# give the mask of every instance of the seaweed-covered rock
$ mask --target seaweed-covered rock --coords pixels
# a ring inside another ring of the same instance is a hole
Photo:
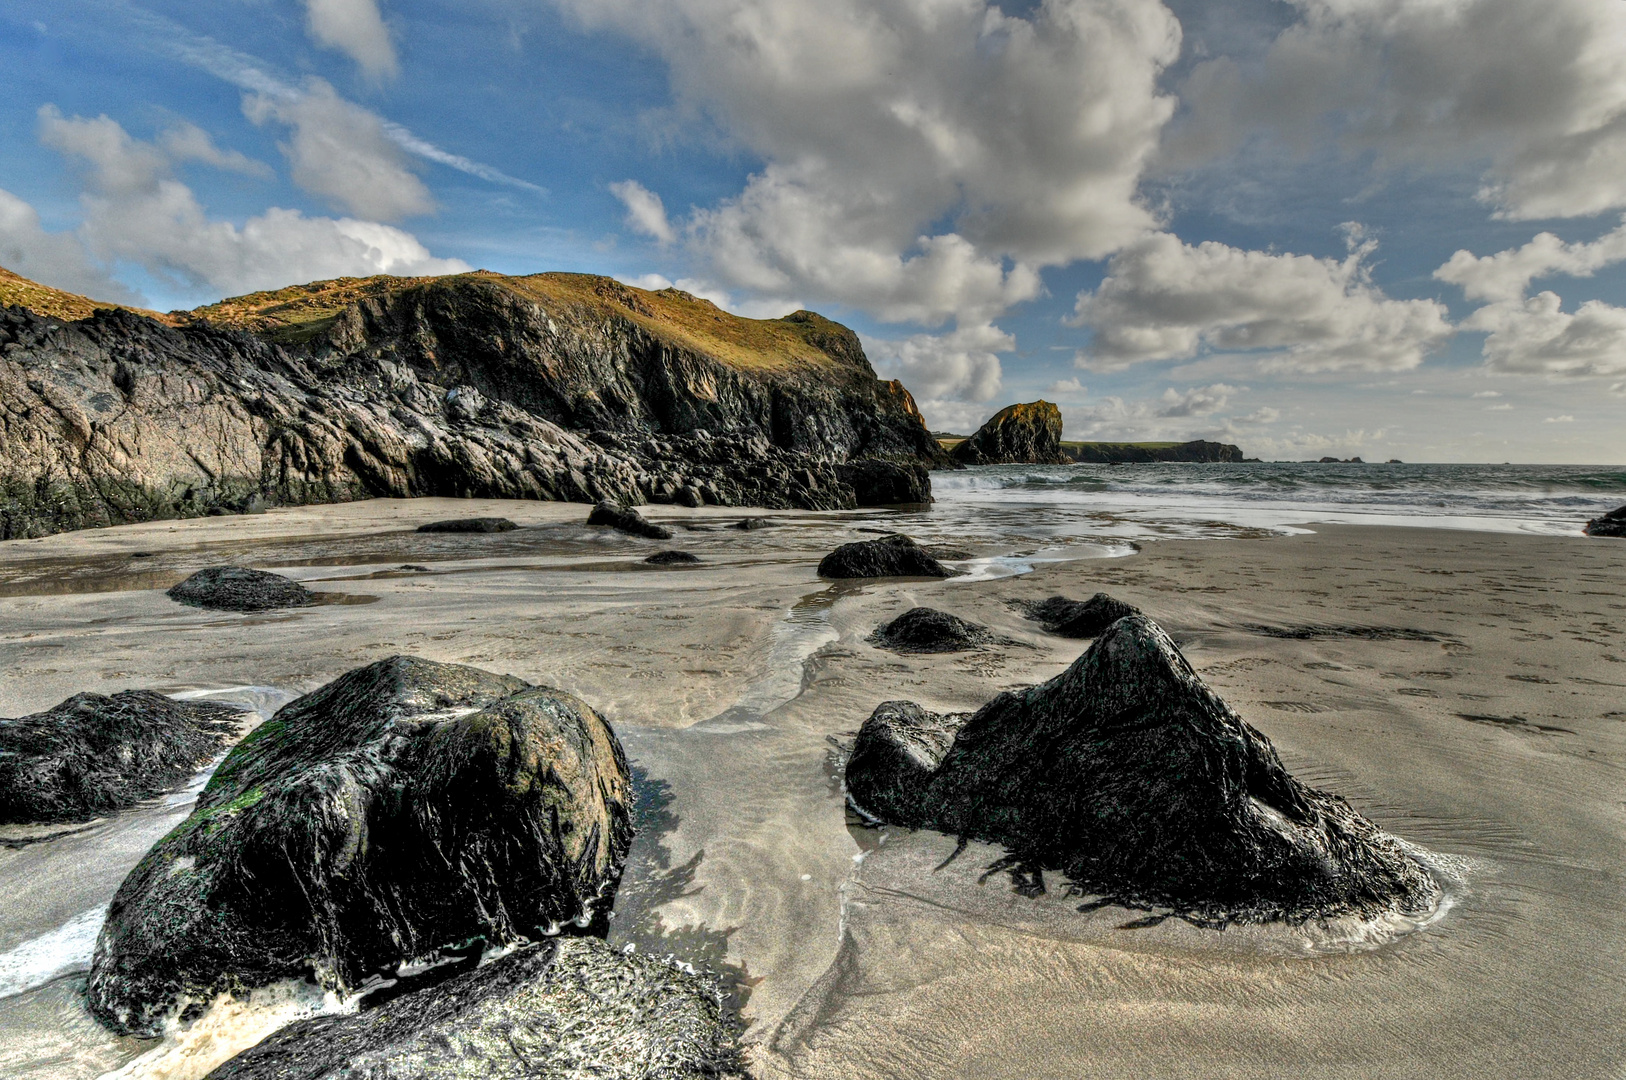
[[[368,976],[477,938],[502,944],[572,929],[602,933],[630,841],[629,778],[622,748],[611,729],[590,707],[566,693],[468,667],[399,656],[356,669],[282,708],[230,753],[199,797],[194,814],[154,847],[119,887],[97,944],[87,990],[91,1013],[116,1032],[155,1036],[171,1007],[311,973],[331,989],[353,989]]]
[[[887,702],[863,725],[851,756],[845,783],[854,807],[885,821],[1004,844],[1021,864],[1061,871],[1080,889],[1131,903],[1168,906],[1185,915],[1217,923],[1423,909],[1437,894],[1431,878],[1403,847],[1337,797],[1308,787],[1287,773],[1267,738],[1249,726],[1198,678],[1165,632],[1139,614],[1118,621],[1061,675],[1039,686],[999,695],[968,719],[938,716],[909,703]]]
[[[1598,537],[1626,537],[1626,505],[1587,522],[1583,531],[1588,535]]]
[[[1087,601],[1076,601],[1061,595],[1025,605],[1027,617],[1043,624],[1046,631],[1057,636],[1072,638],[1093,638],[1098,636],[1119,619],[1140,613],[1137,608],[1114,598],[1105,593],[1097,593]]]
[[[818,567],[818,576],[828,578],[856,578],[898,576],[942,578],[952,576],[953,572],[924,550],[911,538],[901,534],[888,534],[878,539],[843,544],[824,557]]]
[[[724,1006],[722,994],[712,978],[682,971],[669,960],[615,951],[597,940],[576,938],[532,944],[478,969],[355,1015],[314,1017],[291,1024],[211,1072],[205,1080],[310,1080],[345,1077],[379,1080],[518,1080],[540,1076],[560,1080],[720,1080],[747,1077],[738,1041],[738,1024]]]
[[[1000,640],[986,627],[929,607],[915,607],[877,629],[872,639],[879,645],[901,652],[927,653],[961,651]]]
[[[982,425],[977,432],[954,447],[950,454],[954,461],[964,465],[986,465],[1008,463],[1063,464],[1072,460],[1061,452],[1060,442],[1063,429],[1063,417],[1055,404],[1041,400],[1030,403],[1013,404],[1001,410]]]
[[[670,529],[648,521],[635,509],[606,500],[595,505],[587,520],[588,525],[608,526],[629,534],[654,539],[670,539],[673,535]]]
[[[444,520],[420,525],[416,531],[428,533],[492,533],[516,530],[519,526],[511,520],[503,517],[486,516]]]
[[[318,602],[318,596],[293,580],[278,574],[241,567],[228,566],[208,568],[197,572],[169,589],[165,595],[183,604],[214,610],[254,612],[283,608],[308,606]]]
[[[177,786],[216,754],[224,739],[235,733],[246,716],[240,709],[203,701],[177,701],[153,691],[124,691],[111,696],[79,693],[47,711],[15,719],[0,719],[0,824],[71,822],[126,807]]]
[[[698,564],[702,561],[691,553],[675,549],[661,551],[643,560],[646,564],[659,565],[683,565]]]
[[[858,506],[864,507],[933,502],[929,472],[923,464],[912,462],[905,463],[874,459],[864,459],[838,465],[836,471],[839,478],[853,489]]]

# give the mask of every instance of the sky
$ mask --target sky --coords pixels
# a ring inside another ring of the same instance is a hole
[[[1626,0],[771,0],[6,0],[0,14],[0,265],[58,288],[169,311],[265,288],[345,275],[568,270],[606,274],[645,288],[679,287],[751,318],[812,308],[855,328],[879,373],[905,381],[934,429],[968,432],[1003,405],[1042,397],[1061,406],[1069,439],[1220,439],[1268,461],[1360,455],[1369,460],[1626,464]]]

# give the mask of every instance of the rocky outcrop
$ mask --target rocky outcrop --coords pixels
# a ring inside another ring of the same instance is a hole
[[[869,458],[931,464],[945,460],[903,386],[878,380],[851,331],[805,311],[779,320],[744,320],[675,290],[653,294],[585,275],[554,274],[520,278],[478,273],[445,278],[340,280],[247,297],[161,320],[130,311],[96,307],[74,322],[19,308],[0,308],[0,539],[86,527],[271,505],[419,496],[673,502],[835,509],[856,505],[854,490],[835,472],[838,463]]]
[[[586,524],[597,526],[607,526],[628,534],[653,539],[670,539],[673,534],[669,528],[648,521],[635,509],[606,500],[598,503],[589,514]]]
[[[962,651],[1002,640],[995,635],[985,626],[967,621],[951,614],[927,607],[914,607],[878,628],[872,636],[874,643],[898,652],[927,653]]]
[[[1085,601],[1076,601],[1060,595],[1022,606],[1027,617],[1041,623],[1047,632],[1059,636],[1071,638],[1093,638],[1098,636],[1119,619],[1140,613],[1138,609],[1105,593],[1098,593]]]
[[[1587,535],[1599,537],[1626,537],[1626,505],[1599,517],[1588,521],[1583,531]]]
[[[415,531],[429,533],[492,533],[512,531],[518,528],[517,524],[509,519],[501,517],[474,517],[470,518],[452,519],[423,524]]]
[[[199,571],[167,590],[166,595],[180,603],[212,610],[251,612],[312,605],[318,601],[319,594],[310,591],[291,579],[273,573],[240,567],[227,566],[209,568]]]
[[[758,516],[744,518],[730,527],[742,531],[753,531],[764,528],[771,527],[772,523],[767,518]]]
[[[1072,461],[1080,463],[1111,464],[1169,462],[1204,463],[1240,463],[1248,460],[1238,446],[1201,440],[1177,444],[1151,443],[1068,442],[1061,444],[1061,451]]]
[[[841,545],[821,559],[817,572],[820,577],[835,579],[877,577],[948,577],[955,574],[922,548],[911,538],[901,534],[888,534],[876,540],[860,541]]]
[[[1059,408],[1053,403],[1040,401],[1007,406],[983,424],[975,434],[956,445],[950,453],[955,462],[969,466],[1013,463],[1062,464],[1070,460],[1060,449],[1063,421]]]
[[[854,490],[857,506],[864,507],[928,503],[933,501],[929,471],[921,464],[874,460],[863,460],[837,466],[837,476]]]
[[[1001,694],[969,718],[937,715],[905,701],[884,704],[863,724],[845,774],[848,796],[857,809],[879,820],[1004,844],[1016,862],[1032,871],[1060,870],[1078,890],[1132,905],[1160,906],[1207,924],[1424,909],[1438,895],[1431,877],[1404,848],[1336,796],[1309,788],[1286,772],[1271,745],[1200,681],[1171,640],[1150,620],[1138,614],[1118,621],[1066,671],[1043,685]]]
[[[675,550],[664,550],[648,557],[642,561],[654,565],[689,565],[698,564],[702,561],[690,552]]]
[[[211,1072],[206,1080],[291,1080],[295,1078],[366,1077],[372,1080],[502,1080],[532,1076],[567,1080],[746,1080],[738,1028],[714,979],[681,970],[669,959],[618,952],[596,940],[576,938],[533,944],[471,972],[354,1015],[314,1017],[291,1024]]]
[[[228,754],[199,798],[192,815],[152,849],[119,887],[96,947],[86,993],[92,1014],[116,1032],[152,1037],[177,1002],[207,1002],[221,991],[237,992],[308,973],[331,989],[352,990],[369,976],[478,938],[499,945],[571,930],[602,933],[630,842],[628,770],[617,736],[591,708],[569,694],[467,667],[396,656],[351,672],[281,709]]]
[[[177,701],[151,691],[124,691],[114,695],[78,694],[47,711],[15,719],[0,719],[0,824],[77,822],[122,808],[174,788],[207,763],[244,722],[243,711],[204,701]]]

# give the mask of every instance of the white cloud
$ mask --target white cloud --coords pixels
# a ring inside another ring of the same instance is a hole
[[[983,0],[553,0],[592,29],[621,31],[666,60],[679,109],[711,117],[735,140],[766,163],[739,194],[695,214],[689,242],[733,287],[843,302],[888,320],[979,326],[1012,304],[1039,295],[1038,267],[1109,254],[1155,221],[1137,199],[1137,185],[1175,102],[1156,88],[1160,72],[1179,55],[1180,29],[1171,12],[1154,0],[1043,0],[1028,17],[1012,16]]]
[[[292,128],[291,140],[279,145],[292,167],[292,178],[300,187],[325,199],[337,209],[376,220],[392,220],[433,211],[435,205],[422,181],[407,166],[403,150],[390,138],[380,117],[340,97],[326,81],[312,77],[298,95],[248,94],[243,99],[243,113],[258,126],[274,120]]]
[[[1207,386],[1191,388],[1182,393],[1171,387],[1166,389],[1160,406],[1154,414],[1159,417],[1173,418],[1211,415],[1224,409],[1232,396],[1238,392],[1238,388],[1221,383]]]
[[[1197,65],[1181,94],[1192,110],[1169,142],[1169,160],[1177,165],[1234,148],[1253,131],[1269,131],[1291,146],[1307,148],[1334,131],[1349,150],[1375,149],[1387,160],[1437,167],[1483,170],[1480,197],[1506,218],[1527,219],[1592,215],[1626,205],[1626,4],[1614,0],[1371,0],[1291,0],[1300,18],[1277,36],[1259,60],[1216,59]]]
[[[1111,259],[1108,276],[1094,293],[1079,293],[1075,322],[1094,328],[1093,342],[1078,358],[1079,366],[1094,370],[1116,370],[1144,361],[1191,358],[1204,349],[1220,352],[1271,352],[1265,366],[1294,371],[1352,370],[1387,371],[1411,369],[1452,333],[1444,306],[1432,300],[1392,300],[1371,283],[1364,261],[1374,245],[1349,229],[1353,250],[1344,260],[1243,250],[1210,241],[1192,247],[1169,233],[1149,233]]]
[[[380,79],[398,74],[398,62],[394,47],[375,0],[305,0],[307,15],[307,28],[312,38],[321,45],[347,53],[371,78]]]
[[[1044,394],[1060,397],[1081,397],[1088,394],[1088,388],[1083,385],[1077,377],[1071,377],[1053,382],[1045,389]]]
[[[1280,420],[1282,414],[1280,410],[1269,406],[1261,406],[1252,413],[1238,419],[1239,423],[1263,425],[1272,424]]]
[[[1566,243],[1550,232],[1540,233],[1522,247],[1504,250],[1493,255],[1479,257],[1466,250],[1459,250],[1433,274],[1434,278],[1460,286],[1468,299],[1506,301],[1523,299],[1531,280],[1556,273],[1587,278],[1598,270],[1626,259],[1626,222],[1591,243]]]
[[[1574,416],[1566,414],[1557,416],[1544,418],[1544,423],[1571,423],[1575,422]]]
[[[1561,376],[1616,376],[1626,373],[1626,309],[1595,300],[1584,303],[1572,314],[1561,311],[1561,298],[1549,290],[1526,300],[1501,302],[1478,309],[1459,325],[1463,330],[1488,332],[1482,351],[1488,367],[1499,372]]]
[[[102,300],[140,305],[142,298],[111,278],[105,269],[90,259],[77,237],[70,233],[51,233],[43,229],[38,214],[31,205],[10,192],[0,189],[0,265],[35,281]]]
[[[985,324],[960,328],[942,335],[920,334],[901,340],[865,339],[865,349],[883,375],[901,379],[917,397],[930,401],[986,402],[997,396],[1002,389],[1002,367],[997,353],[1015,349],[1015,339],[996,326]]]
[[[1475,392],[1470,396],[1475,399],[1490,399],[1499,398],[1503,396],[1501,392],[1488,390]]]
[[[1485,411],[1511,411],[1515,409],[1514,405],[1506,403],[1488,406]]]
[[[670,244],[677,235],[668,220],[663,203],[659,195],[649,190],[635,180],[629,179],[610,184],[610,191],[627,206],[626,224],[637,232],[651,237],[662,244]]]
[[[158,141],[165,155],[173,162],[196,161],[221,169],[261,179],[274,178],[273,170],[265,163],[249,157],[236,150],[223,150],[215,145],[211,136],[202,129],[188,122],[183,122],[162,132]]]

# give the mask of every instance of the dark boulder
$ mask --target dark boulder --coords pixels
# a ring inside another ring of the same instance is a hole
[[[369,976],[478,938],[497,945],[569,930],[602,933],[630,841],[628,771],[618,738],[592,709],[569,694],[476,669],[400,656],[359,668],[282,708],[229,754],[199,798],[194,813],[154,847],[119,887],[97,944],[86,993],[92,1014],[116,1032],[153,1036],[176,1001],[206,1002],[222,991],[238,992],[310,973],[329,989],[352,990]]]
[[[648,557],[642,561],[648,564],[657,565],[683,565],[698,564],[702,561],[691,553],[679,550],[664,550]]]
[[[961,651],[1001,640],[986,627],[929,607],[914,607],[878,629],[871,638],[876,644],[901,652],[926,653]]]
[[[1589,521],[1583,531],[1588,535],[1598,537],[1626,537],[1626,505]]]
[[[283,608],[309,606],[318,602],[318,596],[293,580],[277,574],[247,568],[227,566],[209,568],[197,572],[168,590],[166,595],[181,603],[206,609],[242,612],[255,612]]]
[[[1342,798],[1310,788],[1287,773],[1267,738],[1249,726],[1199,679],[1164,631],[1139,614],[1117,622],[1065,672],[1040,686],[999,695],[968,719],[937,716],[908,703],[886,703],[862,726],[847,771],[847,791],[855,807],[884,821],[1004,844],[1023,867],[1059,870],[1079,889],[1130,904],[1167,906],[1205,924],[1423,909],[1437,894],[1432,878],[1401,844],[1355,812]]]
[[[610,1080],[720,1080],[746,1077],[737,1026],[714,979],[680,970],[671,960],[616,951],[596,940],[575,937],[526,946],[485,966],[354,1015],[315,1016],[287,1026],[209,1073],[206,1080],[313,1080],[364,1076],[373,1080],[502,1080],[525,1077]]]
[[[753,531],[771,526],[769,519],[761,516],[754,516],[742,519],[730,527],[742,531]]]
[[[470,517],[472,518],[451,519],[424,524],[418,527],[417,532],[434,533],[492,533],[516,530],[519,526],[510,519],[499,517]]]
[[[1120,618],[1140,614],[1139,609],[1103,593],[1098,593],[1085,601],[1077,601],[1060,595],[1025,605],[1027,617],[1043,624],[1046,631],[1057,636],[1072,638],[1096,638]]]
[[[965,465],[984,465],[1008,463],[1065,464],[1072,460],[1061,451],[1063,421],[1059,408],[1052,403],[1041,400],[1032,403],[1014,404],[995,414],[977,432],[954,447],[949,453],[955,462]]]
[[[670,539],[673,535],[670,529],[648,521],[636,509],[606,500],[597,503],[587,518],[587,525],[608,526],[629,534],[652,539]]]
[[[71,822],[122,808],[174,788],[209,761],[245,719],[241,710],[204,701],[177,701],[152,691],[125,691],[114,695],[78,694],[47,711],[15,719],[0,719],[0,824]]]
[[[924,465],[873,459],[846,462],[836,467],[838,478],[854,490],[857,506],[866,507],[905,504],[929,503],[933,501],[929,471]]]
[[[949,577],[955,573],[917,545],[913,539],[901,534],[890,534],[875,540],[859,541],[841,545],[822,559],[817,574],[825,578],[852,578],[897,576],[910,577]]]

